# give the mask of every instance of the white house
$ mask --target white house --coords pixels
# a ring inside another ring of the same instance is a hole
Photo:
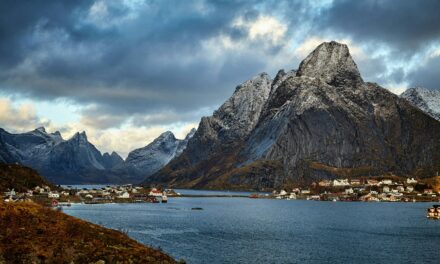
[[[118,198],[126,199],[131,197],[130,196],[128,192],[125,192],[118,196]]]
[[[392,180],[390,179],[384,179],[378,183],[380,184],[378,185],[392,185]]]
[[[333,186],[348,186],[350,185],[348,179],[337,179],[333,180]]]
[[[48,198],[53,198],[58,199],[59,197],[59,193],[57,192],[49,192],[48,194]]]
[[[406,189],[407,192],[410,193],[414,191],[414,187],[412,186],[407,186]]]
[[[301,189],[301,194],[310,194],[310,190],[306,189],[302,190]]]
[[[386,193],[390,192],[390,190],[389,186],[384,186],[382,190],[384,192],[382,193]]]
[[[418,181],[413,178],[407,178],[406,183],[409,184],[416,184]]]
[[[90,194],[86,194],[85,197],[86,198],[92,199],[93,197],[94,196]]]
[[[353,194],[354,192],[353,188],[347,188],[346,190],[345,188],[345,193],[348,194]]]

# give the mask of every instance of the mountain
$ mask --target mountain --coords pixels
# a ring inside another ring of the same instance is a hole
[[[123,164],[121,164],[115,168],[116,173],[122,174],[125,170],[126,174],[139,175],[139,180],[140,182],[143,178],[152,174],[159,170],[175,157],[179,156],[186,147],[188,142],[193,136],[196,130],[193,128],[183,140],[176,139],[173,133],[169,131],[163,133],[151,143],[144,147],[131,151]]]
[[[107,153],[107,152],[102,155],[102,162],[103,166],[107,169],[111,169],[120,165],[124,163],[124,161],[117,153],[113,151],[111,154]]]
[[[2,151],[9,152],[12,159],[5,163],[17,162],[30,167],[36,170],[50,181],[58,184],[89,183],[94,183],[96,182],[105,183],[120,179],[116,177],[107,176],[105,172],[104,160],[100,153],[92,144],[88,142],[85,132],[77,133],[71,138],[67,140],[63,139],[58,131],[54,133],[47,133],[43,126],[32,131],[18,134],[13,134],[1,129],[0,136],[5,147]]]
[[[85,132],[77,133],[69,139],[64,140],[59,132],[48,133],[41,127],[29,132],[16,134],[0,129],[0,163],[19,163],[33,168],[50,181],[59,184],[100,183],[138,183],[147,175],[154,173],[165,165],[172,159],[181,154],[186,147],[188,141],[195,134],[195,128],[182,140],[176,139],[171,132],[165,132],[146,147],[132,151],[125,162],[116,152],[102,154],[95,146],[89,142]]]
[[[404,100],[376,84],[364,82],[347,46],[336,42],[327,42],[320,45],[302,61],[297,70],[280,71],[273,81],[267,74],[260,74],[238,86],[233,95],[210,117],[203,117],[195,134],[182,154],[156,173],[145,180],[145,184],[160,184],[179,187],[202,188],[267,189],[309,183],[321,179],[378,175],[389,173],[422,177],[433,176],[440,167],[440,124]]]
[[[410,102],[414,106],[420,109],[432,117],[439,121],[440,121],[440,91],[435,90],[431,90],[424,88],[418,87],[416,88],[410,88],[400,95],[402,99],[403,98]]]

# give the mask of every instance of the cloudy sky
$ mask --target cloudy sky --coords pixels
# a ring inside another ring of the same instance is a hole
[[[125,157],[130,150],[145,145],[164,131],[171,130],[181,139],[203,116],[208,115],[230,96],[238,84],[261,72],[267,72],[273,77],[279,69],[294,69],[307,54],[323,41],[335,40],[347,44],[365,80],[378,83],[398,94],[408,87],[421,86],[432,89],[440,89],[440,1],[433,0],[321,1],[213,1],[205,0],[187,1],[107,0],[81,1],[35,0],[31,1],[3,0],[0,4],[0,127],[12,132],[25,132],[44,125],[49,132],[59,130],[67,139],[76,131],[86,131],[90,141],[103,152],[115,150]]]

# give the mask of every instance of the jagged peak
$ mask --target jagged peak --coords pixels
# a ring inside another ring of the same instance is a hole
[[[82,139],[86,141],[87,141],[87,136],[85,131],[81,131],[83,132],[76,132],[74,136],[73,135],[72,139]]]
[[[189,133],[185,136],[185,140],[187,140],[193,137],[196,131],[196,129],[194,128],[192,128]]]
[[[120,156],[117,152],[113,151],[112,150],[111,156],[115,156],[120,157]]]
[[[327,83],[334,86],[347,85],[355,86],[363,82],[356,64],[351,56],[347,45],[332,41],[330,42],[325,42],[321,44],[302,61],[296,74],[298,76],[304,76],[323,79]]]
[[[175,139],[175,134],[174,136],[173,132],[169,131],[165,131],[167,132],[164,132],[158,137],[153,141],[160,140],[171,139]]]
[[[42,126],[37,128],[33,131],[41,132],[42,133],[46,133],[45,127]]]
[[[267,82],[271,82],[271,78],[270,77],[267,73],[263,72],[254,76],[250,79],[245,81],[236,87],[235,92],[237,92],[243,89],[244,88],[251,87],[255,87],[257,88],[262,86],[260,85],[254,85],[261,83],[265,81]]]

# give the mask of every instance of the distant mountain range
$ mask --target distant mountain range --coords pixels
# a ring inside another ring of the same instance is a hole
[[[198,129],[182,154],[156,173],[146,179],[145,184],[157,184],[193,188],[257,189],[276,188],[330,178],[370,176],[386,174],[409,175],[420,177],[430,177],[440,170],[440,123],[418,109],[421,105],[401,98],[376,84],[364,82],[350,54],[347,46],[336,42],[327,42],[320,45],[302,61],[297,70],[279,71],[273,80],[264,72],[238,86],[232,96],[211,116],[202,118]],[[427,106],[433,105],[425,98]]]
[[[101,154],[99,150],[92,144],[88,140],[85,132],[77,133],[70,139],[64,140],[59,132],[49,133],[42,127],[32,131],[19,134],[12,134],[0,128],[0,163],[19,163],[34,168],[47,179],[52,182],[59,184],[98,183],[138,183],[150,174],[155,172],[165,165],[173,158],[181,153],[185,147],[194,130],[183,140],[176,139],[171,131],[163,134],[146,147],[130,152],[126,162],[115,152]]]
[[[26,133],[14,134],[0,128],[0,163],[20,163],[35,169],[50,181],[60,184],[97,183],[142,183],[193,188],[242,189],[268,189],[309,183],[316,180],[343,177],[371,176],[384,174],[409,175],[417,177],[431,177],[440,169],[440,92],[419,88],[408,89],[399,97],[376,84],[364,82],[350,54],[347,46],[336,42],[327,42],[320,45],[300,63],[298,69],[288,71],[280,70],[273,80],[266,72],[259,74],[238,86],[232,96],[211,116],[202,118],[197,131],[193,129],[182,141],[178,139],[169,131],[162,134],[147,146],[131,151],[125,161],[115,152],[102,154],[88,140],[85,132],[75,134],[72,138],[64,140],[59,132],[47,133],[43,127]]]

